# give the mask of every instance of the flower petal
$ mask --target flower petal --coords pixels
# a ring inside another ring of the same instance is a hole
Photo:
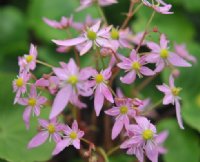
[[[180,104],[177,98],[175,101],[176,115],[178,123],[181,129],[184,129],[183,122],[181,116],[180,108]]]
[[[112,140],[114,140],[120,133],[123,127],[123,122],[120,120],[116,120],[112,129]]]
[[[37,147],[45,142],[49,136],[49,133],[46,131],[41,131],[43,132],[39,132],[36,136],[32,138],[28,145],[29,150],[31,148]]]
[[[53,151],[52,155],[56,155],[65,149],[66,146],[67,148],[70,144],[70,140],[71,141],[69,138],[65,138],[67,139],[62,140],[59,142],[57,144],[54,150]]]
[[[130,84],[134,82],[136,78],[136,74],[135,71],[131,71],[127,73],[124,77],[120,77],[120,80],[123,82],[121,83]]]
[[[100,90],[100,86],[99,85],[96,89],[94,99],[94,106],[96,113],[96,114],[98,117],[103,106],[104,101],[104,97]]]
[[[86,38],[82,37],[77,37],[79,38],[75,38],[66,40],[51,40],[58,45],[63,46],[72,46],[80,44],[87,40]]]

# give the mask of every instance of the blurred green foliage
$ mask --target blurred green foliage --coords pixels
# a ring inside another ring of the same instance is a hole
[[[27,1],[11,0],[4,2],[0,9],[0,84],[1,88],[0,95],[0,158],[10,162],[24,162],[43,161],[49,159],[53,146],[48,143],[39,148],[27,151],[26,146],[28,142],[36,133],[37,125],[34,118],[31,125],[31,130],[27,132],[22,119],[22,113],[24,109],[21,107],[12,105],[14,96],[11,85],[13,80],[18,73],[17,60],[17,56],[22,55],[28,52],[30,42],[37,44],[39,47],[39,58],[57,66],[59,60],[66,60],[74,55],[70,53],[66,55],[55,52],[55,47],[50,39],[60,39],[66,37],[66,32],[50,28],[43,22],[42,18],[46,17],[59,20],[61,16],[69,16],[73,14],[76,21],[83,21],[87,14],[92,14],[93,18],[100,17],[95,7],[89,8],[79,13],[73,11],[79,5],[78,0],[31,0]],[[165,162],[200,162],[200,140],[198,134],[200,131],[200,51],[200,43],[196,40],[200,40],[200,35],[198,30],[200,27],[200,5],[199,0],[167,0],[165,1],[173,4],[174,15],[164,15],[156,14],[155,19],[151,22],[151,27],[157,26],[161,32],[166,33],[169,39],[180,43],[186,42],[190,52],[198,58],[198,63],[191,68],[185,69],[181,69],[181,74],[176,83],[177,86],[183,87],[182,96],[183,100],[182,105],[182,111],[183,117],[186,127],[185,131],[178,129],[177,122],[173,119],[166,119],[160,122],[158,126],[159,131],[165,130],[169,130],[170,135],[166,142],[166,146],[169,151],[164,157]],[[122,22],[125,17],[122,13],[127,12],[129,5],[129,0],[119,0],[119,4],[108,7],[104,9],[109,22],[118,26]],[[152,10],[146,7],[143,7],[132,20],[130,24],[134,32],[143,31],[146,23],[152,11]],[[144,98],[152,94],[156,90],[153,84],[159,84],[163,81],[168,83],[168,73],[167,71],[152,84],[145,89],[143,96]],[[121,155],[119,156],[114,156],[109,160],[117,162],[125,161],[130,162],[133,157]],[[48,73],[49,69],[41,67],[36,70],[37,75],[41,75],[42,72]],[[85,55],[82,60],[82,65],[88,65],[92,60]],[[153,96],[153,101],[163,97],[156,93]],[[127,88],[125,93],[131,95],[127,90],[135,87],[131,86]],[[46,108],[43,113],[44,118],[48,112]],[[158,39],[155,35],[148,39]],[[71,32],[76,36],[76,31]]]

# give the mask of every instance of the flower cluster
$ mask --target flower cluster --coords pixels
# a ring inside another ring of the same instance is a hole
[[[179,76],[174,76],[173,71],[180,67],[189,67],[196,62],[195,57],[189,54],[185,45],[174,44],[174,50],[169,48],[169,41],[165,34],[147,29],[139,33],[134,33],[127,27],[126,23],[119,28],[101,21],[101,19],[93,19],[89,15],[84,22],[75,22],[72,15],[68,18],[63,16],[60,21],[52,20],[45,18],[42,20],[48,25],[59,30],[71,28],[75,29],[79,35],[64,39],[66,40],[51,40],[58,46],[57,51],[65,53],[66,51],[73,48],[77,59],[71,58],[66,62],[60,62],[58,67],[49,64],[38,59],[38,55],[37,48],[31,44],[29,53],[18,59],[19,70],[19,74],[13,82],[13,88],[16,96],[13,102],[25,106],[25,110],[23,114],[23,119],[28,130],[30,127],[31,116],[39,117],[38,121],[39,125],[39,133],[28,143],[28,148],[32,148],[37,147],[49,139],[49,141],[53,140],[56,144],[52,154],[56,155],[70,145],[72,145],[77,149],[81,148],[80,141],[87,141],[83,137],[86,132],[79,130],[78,125],[81,119],[77,118],[76,112],[84,108],[92,107],[97,117],[104,113],[114,119],[112,131],[112,140],[123,134],[125,139],[120,146],[121,149],[127,149],[127,154],[134,154],[140,162],[143,162],[145,156],[152,162],[158,162],[158,155],[166,152],[166,150],[162,145],[167,137],[168,131],[157,133],[156,128],[147,118],[150,108],[153,104],[150,103],[150,98],[143,100],[139,98],[137,93],[133,96],[126,96],[122,93],[121,89],[114,86],[113,82],[118,80],[123,84],[133,84],[137,79],[139,82],[142,77],[154,78],[165,69],[170,69],[172,73],[169,77],[169,84],[157,85],[157,89],[164,93],[163,105],[174,105],[178,123],[181,129],[184,129],[183,122],[181,116],[181,98],[179,95],[182,88],[174,86],[174,78]],[[150,2],[146,0],[141,0],[141,3],[151,8],[156,12],[164,14],[173,14],[170,10],[172,6],[160,0],[154,0]],[[99,6],[107,6],[118,2],[115,0],[80,0],[80,6],[77,11],[81,10],[94,4]],[[32,72],[36,67],[37,63],[51,68],[51,73],[42,75],[39,79]],[[90,55],[96,60],[90,66],[81,68],[79,59],[85,54]],[[73,121],[58,122],[58,118],[69,109],[71,109]],[[51,106],[49,119],[40,119],[40,114],[42,106]],[[152,32],[156,32],[159,38],[159,43],[147,40],[146,36],[151,34]],[[130,53],[126,57],[123,52],[124,48]],[[145,52],[139,52],[143,46],[147,47]],[[132,0],[131,3],[137,3],[138,1]],[[105,63],[105,59],[110,60]]]

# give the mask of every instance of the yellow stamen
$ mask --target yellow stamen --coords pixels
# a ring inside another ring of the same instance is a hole
[[[28,101],[28,105],[34,107],[36,104],[36,99],[34,98],[30,98]]]
[[[71,132],[69,136],[70,138],[74,140],[75,139],[77,138],[77,133],[75,132]]]
[[[47,127],[49,133],[52,134],[55,132],[55,126],[53,124],[49,124]]]
[[[143,139],[148,140],[152,139],[154,134],[152,130],[148,129],[144,131],[143,131],[142,135]]]
[[[87,34],[88,39],[92,40],[96,40],[97,36],[97,35],[94,31],[90,30],[89,31],[88,29]]]
[[[68,84],[69,83],[73,85],[75,85],[78,81],[78,77],[75,75],[71,75],[68,80]]]
[[[31,55],[29,55],[25,57],[27,62],[29,63],[33,61],[33,56]]]
[[[15,80],[17,81],[15,82],[17,86],[18,87],[22,87],[24,83],[23,78],[19,78]]]
[[[132,68],[137,71],[139,71],[141,67],[141,64],[138,62],[136,61],[132,63]]]
[[[168,58],[169,54],[168,50],[166,49],[162,49],[160,52],[160,57],[164,59]]]
[[[123,114],[127,114],[128,110],[128,107],[126,106],[121,106],[120,109],[120,113]]]
[[[112,39],[116,40],[119,39],[119,31],[117,29],[113,28],[112,29],[110,35]]]
[[[95,78],[95,79],[98,84],[103,82],[104,80],[104,78],[102,74],[97,74]]]
[[[171,89],[171,91],[174,96],[178,96],[180,92],[182,89],[181,88],[177,88],[175,87]]]

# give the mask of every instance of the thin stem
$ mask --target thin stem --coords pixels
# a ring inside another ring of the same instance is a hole
[[[110,156],[111,155],[119,149],[120,149],[120,145],[117,146],[113,148],[107,152],[107,156]]]
[[[97,46],[96,49],[97,54],[101,61],[103,68],[104,69],[105,68],[105,64],[102,56],[100,53],[100,50]]]
[[[140,3],[135,9],[136,10],[133,10],[135,3],[138,3],[136,1],[132,0],[131,1],[131,3],[129,9],[129,13],[128,11],[127,16],[122,25],[121,28],[122,29],[126,28],[126,27],[128,24],[130,20],[134,15],[142,6],[144,4]]]
[[[99,6],[98,2],[96,5],[99,13],[103,20],[106,25],[108,24],[106,17],[101,7],[102,6]]]
[[[36,60],[36,62],[45,66],[52,68],[53,68],[55,67],[45,62],[38,60]]]
[[[144,115],[145,115],[150,111],[156,108],[160,105],[162,104],[162,99],[158,101],[155,103],[155,104],[148,108],[147,109],[143,114]]]
[[[150,18],[147,23],[145,29],[144,33],[141,40],[140,41],[140,42],[136,50],[136,54],[138,52],[145,38],[148,33],[147,31],[149,27],[149,26],[153,19],[155,15],[155,11],[153,11]]]

